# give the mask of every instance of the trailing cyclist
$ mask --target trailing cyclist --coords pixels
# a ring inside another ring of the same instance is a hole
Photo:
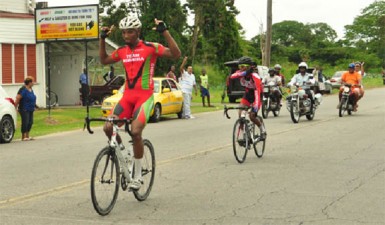
[[[263,124],[257,116],[258,111],[261,107],[261,97],[262,83],[261,79],[258,74],[254,71],[254,67],[251,66],[255,64],[250,57],[244,56],[238,59],[238,68],[240,69],[230,76],[230,79],[240,79],[241,85],[245,87],[245,93],[240,102],[240,107],[253,107],[252,111],[249,116],[251,121],[252,121],[260,128],[261,138],[263,141],[266,137],[266,130]],[[239,112],[239,117],[241,114],[241,109]]]
[[[99,41],[100,46],[99,53],[101,63],[105,65],[122,61],[126,74],[125,90],[122,98],[112,111],[113,117],[122,119],[124,118],[128,119],[132,118],[131,130],[133,139],[135,174],[134,181],[130,184],[130,188],[138,190],[141,186],[142,182],[141,165],[141,160],[143,156],[143,147],[142,132],[149,118],[154,103],[153,96],[154,83],[152,79],[154,74],[156,61],[157,57],[165,57],[177,59],[180,57],[181,53],[178,46],[169,32],[166,25],[163,21],[155,19],[155,26],[154,30],[162,34],[168,44],[169,48],[157,43],[147,42],[139,39],[142,25],[140,21],[136,16],[129,15],[120,21],[119,26],[122,32],[122,36],[126,45],[119,48],[109,55],[107,54],[105,46],[105,39],[111,32],[113,28],[103,27],[101,30],[101,37]],[[104,130],[109,139],[111,139],[113,128],[112,123],[108,122],[104,125]],[[117,135],[117,140],[120,145],[122,141]]]

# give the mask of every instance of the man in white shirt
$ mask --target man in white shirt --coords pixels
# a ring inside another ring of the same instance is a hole
[[[187,66],[187,72],[184,68],[184,67],[188,58],[188,56],[184,57],[183,61],[180,67],[181,76],[179,82],[180,83],[183,95],[183,118],[187,119],[191,119],[196,118],[191,115],[191,108],[190,110],[191,104],[192,94],[193,88],[195,91],[195,95],[197,95],[197,90],[195,76],[192,72],[192,66]]]
[[[310,99],[312,104],[314,105],[313,92],[309,87],[315,84],[315,80],[313,76],[313,74],[307,73],[308,65],[304,62],[302,62],[298,65],[299,73],[294,75],[291,80],[288,84],[289,88],[292,85],[296,85],[303,88]]]

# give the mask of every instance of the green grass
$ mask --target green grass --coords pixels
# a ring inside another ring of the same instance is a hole
[[[34,121],[33,126],[29,135],[33,137],[59,132],[67,131],[71,130],[82,129],[84,124],[84,119],[86,116],[86,108],[82,107],[78,107],[74,108],[57,108],[51,109],[50,116],[48,110],[49,109],[38,110],[34,112]],[[18,116],[17,127],[14,139],[21,139],[21,118],[19,114]],[[101,111],[99,107],[97,108],[92,107],[90,110],[90,117],[101,117]]]
[[[34,116],[34,123],[30,135],[33,137],[54,133],[79,129],[83,129],[84,121],[86,114],[86,107],[61,107],[52,109],[50,115],[49,114],[47,109],[39,110],[35,111]],[[191,108],[192,114],[215,111],[223,109],[223,105],[221,102],[221,98],[223,91],[223,87],[214,87],[210,88],[211,102],[214,107],[203,107],[199,91],[197,96],[193,95],[193,103]],[[364,78],[363,83],[366,91],[371,88],[384,87],[381,75],[372,75]],[[90,117],[101,117],[101,111],[100,107],[90,107]],[[21,126],[20,116],[18,116],[17,128],[14,139],[20,139],[21,137],[20,124]],[[228,99],[226,95],[224,102],[224,104],[228,104]],[[338,90],[334,89],[332,93],[338,93]],[[95,123],[94,126],[99,124]],[[175,116],[174,114],[169,116]]]

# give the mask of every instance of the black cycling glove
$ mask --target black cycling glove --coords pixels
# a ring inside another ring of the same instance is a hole
[[[253,68],[249,68],[246,72],[246,76],[247,76],[251,75],[254,71],[254,69]]]
[[[100,37],[100,38],[104,39],[108,37],[108,34],[109,30],[101,30]]]
[[[156,25],[156,29],[155,30],[160,33],[162,33],[166,30],[168,29],[166,24],[162,21],[161,23],[160,21],[158,25]]]

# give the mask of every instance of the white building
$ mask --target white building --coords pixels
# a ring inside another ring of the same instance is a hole
[[[36,84],[33,88],[37,98],[37,105],[44,107],[46,104],[46,88],[48,84],[47,50],[48,52],[47,44],[36,44],[35,35],[35,18],[34,14],[35,0],[0,0],[0,83],[10,96],[15,98],[18,90],[23,84],[25,77],[30,76],[34,77]],[[85,42],[73,42],[54,42],[50,44],[50,78],[51,90],[58,94],[60,105],[75,105],[79,103],[79,77],[85,64]],[[98,63],[98,41],[88,41],[88,54],[89,58],[94,58],[93,63]],[[110,46],[109,52],[118,47],[111,42],[107,41]],[[90,76],[94,71],[89,71]]]

